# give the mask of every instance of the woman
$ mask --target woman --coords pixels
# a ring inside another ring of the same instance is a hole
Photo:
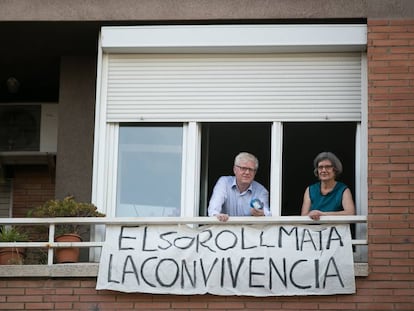
[[[336,181],[336,179],[342,172],[342,163],[332,152],[321,152],[314,160],[314,174],[318,177],[320,181],[307,187],[304,194],[301,215],[303,216],[307,215],[314,220],[319,220],[320,216],[337,215],[355,215],[355,207],[350,189],[342,182]]]

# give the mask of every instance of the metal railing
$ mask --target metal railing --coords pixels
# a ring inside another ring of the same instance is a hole
[[[124,226],[147,225],[226,225],[243,224],[241,225],[260,224],[297,225],[324,224],[366,224],[367,220],[367,216],[323,216],[319,221],[315,221],[306,216],[283,216],[279,217],[232,217],[226,222],[220,222],[214,217],[148,217],[138,218],[134,217],[128,218],[90,217],[72,218],[73,217],[51,218],[0,218],[0,225],[9,226],[21,226],[23,227],[48,226],[48,237],[47,241],[37,242],[0,242],[0,247],[15,248],[19,247],[26,248],[40,248],[47,249],[47,266],[55,265],[54,260],[54,251],[58,248],[76,247],[83,248],[101,248],[104,243],[104,231],[105,225],[119,225]],[[54,242],[56,226],[61,224],[74,224],[89,225],[93,228],[102,228],[91,236],[91,241],[77,242]],[[356,246],[368,244],[366,236],[352,239],[352,244]],[[99,258],[94,258],[94,262],[99,261]]]

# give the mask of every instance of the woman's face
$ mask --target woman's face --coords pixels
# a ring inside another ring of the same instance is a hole
[[[318,176],[321,181],[327,181],[333,179],[335,179],[335,171],[331,161],[329,160],[323,160],[318,163],[318,168],[317,166],[318,172]]]

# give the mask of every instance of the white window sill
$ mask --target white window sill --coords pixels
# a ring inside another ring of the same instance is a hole
[[[97,263],[76,263],[72,264],[41,265],[4,265],[0,266],[0,278],[5,277],[48,277],[52,278],[67,277],[97,277],[99,264]],[[364,277],[368,276],[368,263],[354,263],[355,277]]]

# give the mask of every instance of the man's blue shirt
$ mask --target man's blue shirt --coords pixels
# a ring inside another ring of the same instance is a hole
[[[209,203],[208,212],[208,216],[214,216],[221,213],[227,214],[230,216],[251,216],[250,209],[251,209],[250,202],[254,199],[258,199],[262,202],[265,216],[270,216],[271,214],[269,206],[269,193],[267,189],[259,183],[255,181],[253,181],[247,190],[241,193],[240,193],[236,184],[236,176],[221,176],[218,180],[215,186]]]

